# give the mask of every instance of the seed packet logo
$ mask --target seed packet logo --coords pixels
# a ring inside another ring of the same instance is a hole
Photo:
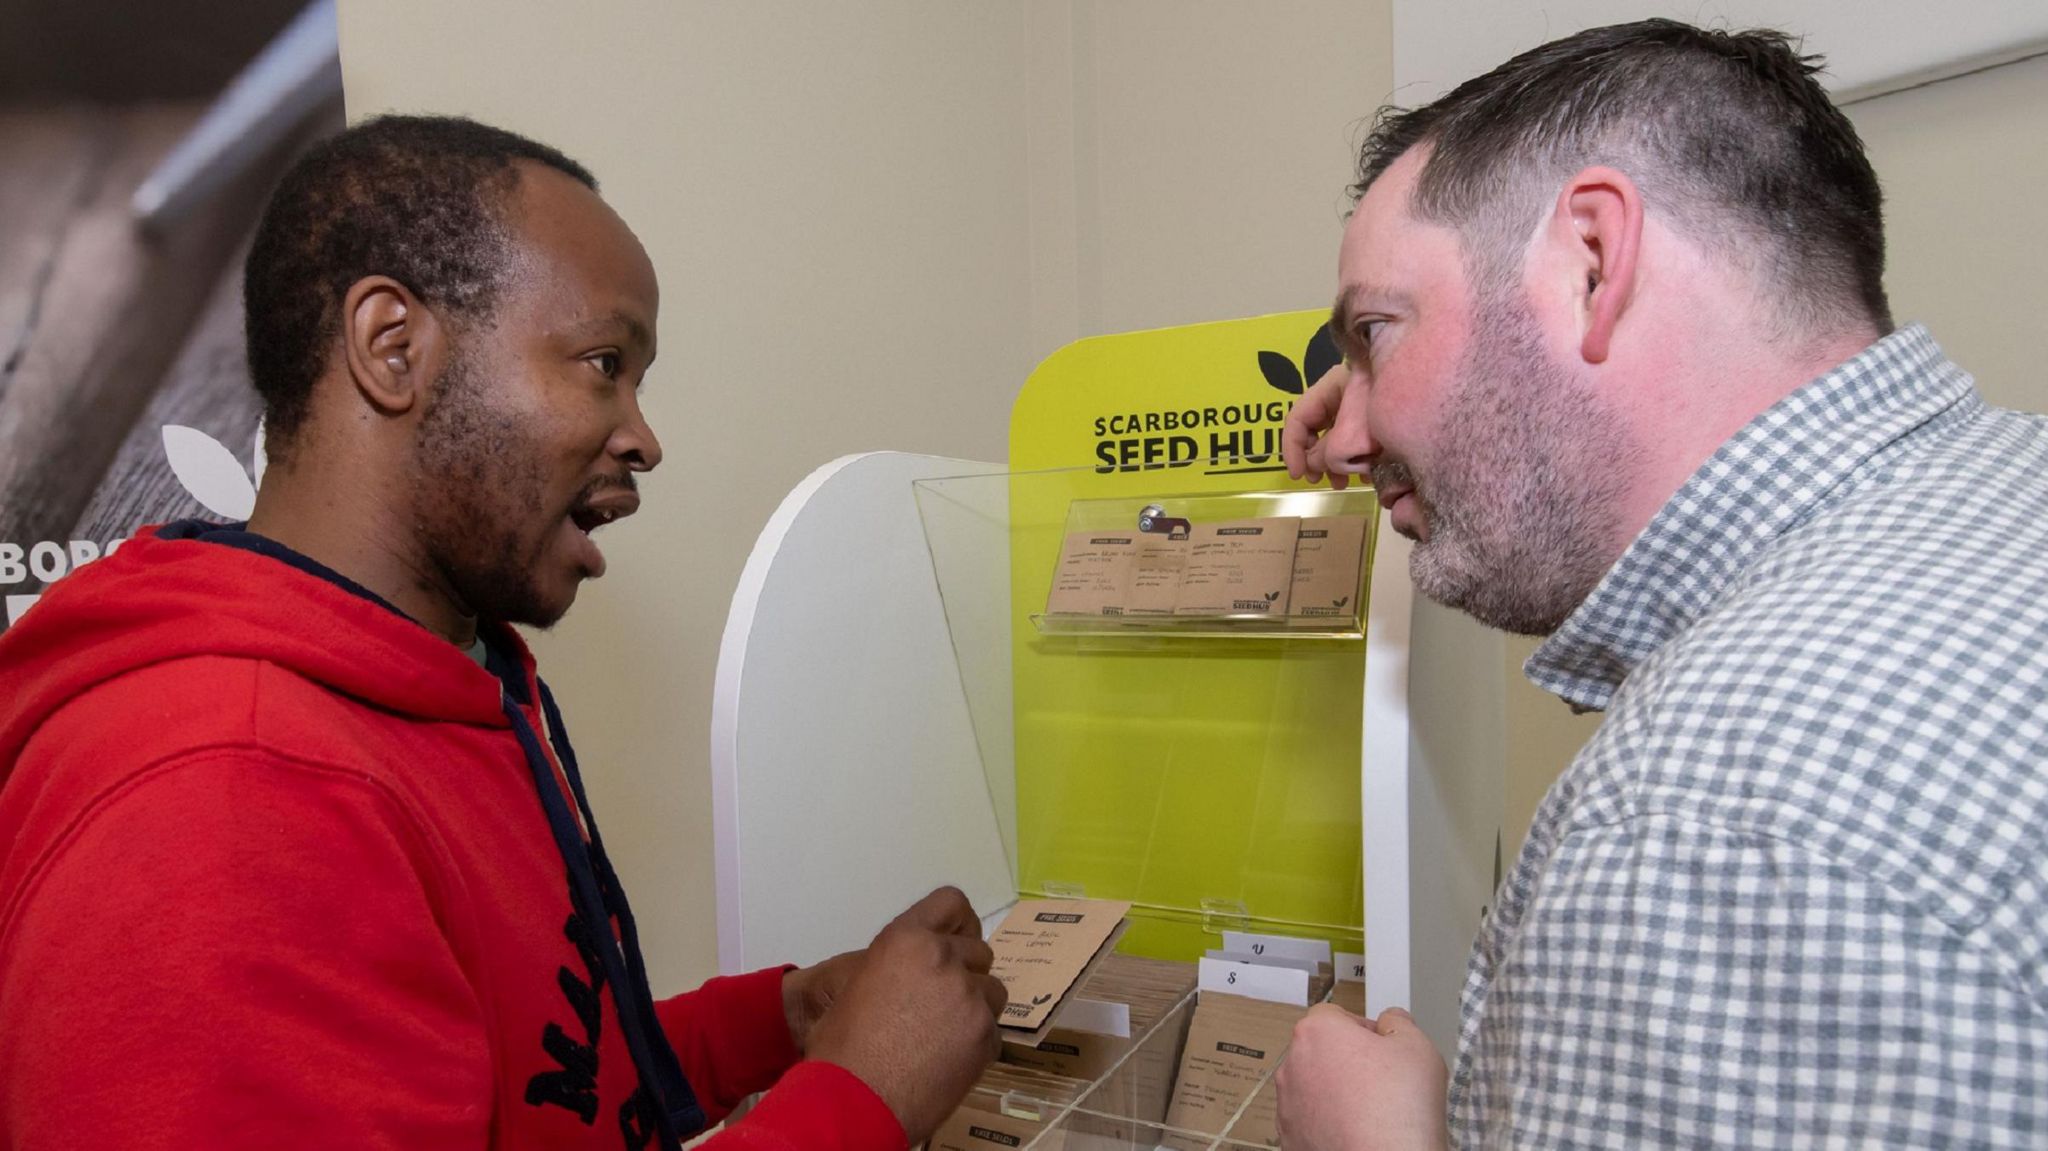
[[[1299,395],[1341,362],[1342,358],[1326,322],[1317,328],[1309,340],[1299,364],[1284,353],[1263,350],[1257,353],[1259,367],[1268,385],[1286,394]]]

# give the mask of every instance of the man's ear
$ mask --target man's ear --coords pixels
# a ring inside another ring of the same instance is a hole
[[[446,333],[437,316],[404,285],[386,276],[371,276],[353,283],[344,297],[342,315],[343,359],[352,389],[380,416],[402,416],[424,407],[430,385],[441,371]]]
[[[1616,328],[1626,313],[1634,291],[1643,231],[1643,207],[1640,192],[1627,175],[1613,168],[1595,166],[1580,171],[1564,184],[1556,206],[1555,221],[1570,247],[1568,264],[1575,270],[1582,335],[1581,355],[1588,364],[1605,362]]]

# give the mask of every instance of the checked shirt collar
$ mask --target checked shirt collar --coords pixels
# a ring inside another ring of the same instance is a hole
[[[1774,404],[1726,441],[1669,500],[1585,600],[1526,662],[1523,674],[1537,686],[1564,699],[1576,711],[1605,710],[1622,682],[1638,664],[1705,614],[1739,575],[1782,535],[1809,517],[1880,450],[1975,394],[1969,375],[1950,362],[1925,328],[1917,324],[1898,330]]]

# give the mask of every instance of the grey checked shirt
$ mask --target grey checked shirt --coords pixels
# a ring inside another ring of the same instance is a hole
[[[2048,1147],[2048,419],[1992,408],[1918,326],[1898,331],[1761,414],[1701,466],[1525,669],[1532,681],[1577,706],[1608,711],[1602,727],[1548,794],[1473,951],[1450,1101],[1453,1131],[1463,1145],[1614,1147]]]

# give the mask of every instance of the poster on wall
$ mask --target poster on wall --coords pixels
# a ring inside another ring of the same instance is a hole
[[[333,0],[243,0],[230,6],[203,0],[24,1],[0,10],[0,241],[0,630],[18,620],[54,581],[118,548],[139,527],[198,515],[223,521],[247,518],[260,477],[259,404],[250,384],[243,347],[240,281],[243,254],[268,191],[298,150],[343,126]]]

